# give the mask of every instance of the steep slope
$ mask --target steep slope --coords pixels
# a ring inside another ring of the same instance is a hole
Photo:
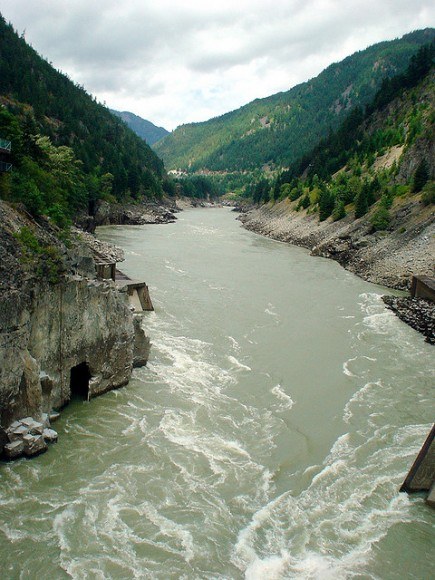
[[[394,75],[405,68],[410,57],[421,45],[431,41],[435,33],[432,28],[408,34],[397,40],[377,44],[363,51],[358,52],[339,63],[331,65],[317,77],[290,90],[264,99],[258,99],[239,109],[206,122],[183,125],[155,145],[155,149],[170,169],[189,169],[193,171],[204,168],[217,171],[251,170],[260,168],[266,164],[278,167],[287,167],[293,159],[301,156],[327,134],[330,128],[337,127],[352,106],[368,104],[385,77]]]
[[[81,391],[82,398],[93,397],[128,383],[134,365],[142,365],[146,362],[148,346],[141,324],[141,316],[132,312],[126,292],[119,291],[112,281],[97,278],[93,252],[78,235],[71,234],[67,246],[59,240],[59,230],[43,217],[36,221],[25,212],[0,201],[0,457],[4,445],[8,440],[4,431],[14,420],[30,416],[39,421],[44,421],[42,413],[50,414],[53,409],[59,410],[71,400],[77,387],[86,387],[86,392]],[[87,368],[86,384],[74,378],[73,371],[82,368]],[[33,454],[31,449],[21,448],[7,457],[14,457],[22,453]]]
[[[401,289],[408,288],[413,274],[434,276],[435,234],[435,140],[434,130],[435,108],[435,72],[434,67],[435,43],[421,47],[403,74],[385,83],[365,115],[357,111],[352,112],[337,131],[324,140],[300,161],[262,190],[257,202],[267,201],[241,218],[247,228],[275,238],[308,247],[314,254],[335,259],[347,268],[370,281]]]
[[[147,142],[148,145],[152,145],[164,137],[170,133],[165,128],[156,126],[153,123],[138,116],[133,113],[126,111],[122,112],[110,109],[110,112],[120,118],[140,137]]]
[[[162,192],[163,163],[149,147],[120,120],[113,116],[107,108],[100,104],[81,87],[75,84],[65,75],[57,71],[20,37],[0,14],[0,99],[2,118],[0,124],[0,136],[12,141],[12,161],[14,168],[12,180],[16,179],[16,173],[21,174],[27,183],[21,185],[21,190],[41,189],[42,184],[38,177],[38,170],[43,168],[47,147],[58,147],[57,153],[68,156],[85,183],[80,194],[74,193],[72,197],[81,198],[72,210],[87,207],[87,202],[96,200],[103,192],[120,200],[127,195],[135,198],[160,196]],[[42,136],[46,138],[45,143],[37,140]],[[29,172],[29,163],[36,166]],[[61,197],[65,198],[68,194],[64,191]]]

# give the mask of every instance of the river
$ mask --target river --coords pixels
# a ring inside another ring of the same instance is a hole
[[[174,224],[158,226],[115,226],[99,228],[98,237],[121,246],[126,252],[125,272],[148,283],[156,311],[144,314],[144,325],[153,343],[149,362],[126,387],[88,402],[70,403],[56,424],[60,441],[39,458],[0,465],[0,578],[11,579],[57,578],[98,579],[349,579],[431,579],[434,548],[433,511],[419,498],[397,492],[433,421],[433,347],[385,308],[380,298],[385,289],[365,282],[325,258],[310,257],[306,250],[267,239],[243,229],[228,209],[185,210]]]

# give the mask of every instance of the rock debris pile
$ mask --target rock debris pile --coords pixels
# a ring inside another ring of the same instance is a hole
[[[50,427],[50,420],[53,421],[59,416],[56,412],[50,415],[43,413],[41,421],[37,421],[31,417],[27,417],[13,422],[3,433],[3,437],[6,442],[3,448],[3,454],[5,459],[12,460],[24,455],[30,457],[41,454],[47,450],[49,444],[57,442],[58,437],[57,432]]]
[[[422,333],[425,337],[426,343],[435,344],[435,304],[428,300],[421,298],[400,297],[392,296],[383,296],[384,303],[402,320],[416,330]]]

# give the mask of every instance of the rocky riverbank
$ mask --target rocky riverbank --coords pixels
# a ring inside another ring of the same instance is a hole
[[[41,424],[43,414],[49,415],[66,405],[74,394],[87,399],[124,385],[129,381],[133,367],[146,361],[148,340],[144,335],[140,316],[131,311],[126,292],[118,289],[113,281],[97,278],[92,249],[72,232],[66,246],[59,238],[59,232],[45,218],[36,223],[25,211],[15,209],[0,201],[0,425],[2,432],[0,451],[8,442],[4,434],[14,421],[30,418]],[[33,440],[29,439],[28,453],[34,447]],[[29,436],[43,435],[29,432]]]
[[[434,276],[435,236],[435,218],[433,206],[423,206],[418,195],[407,199],[397,198],[391,210],[391,221],[389,229],[383,232],[373,232],[369,214],[357,220],[350,214],[340,221],[334,222],[330,219],[319,222],[317,213],[309,215],[304,211],[296,212],[288,200],[259,207],[241,208],[239,219],[247,229],[272,238],[304,247],[310,250],[312,254],[334,259],[347,269],[370,282],[401,290],[409,289],[412,275]],[[400,308],[392,309],[397,313],[402,312],[401,318],[419,330],[426,327],[425,337],[433,333],[433,328],[427,319],[431,305],[417,308],[418,300],[409,304],[412,309],[407,320],[404,311],[409,306],[404,302]]]
[[[79,216],[75,223],[82,229],[89,232],[94,232],[97,226],[106,225],[128,225],[161,224],[172,223],[177,219],[175,213],[180,211],[174,202],[166,200],[160,203],[150,201],[137,204],[128,204],[110,203],[103,201],[99,201],[96,206],[93,216]]]
[[[252,209],[240,215],[239,219],[247,229],[278,240],[305,247],[315,255],[334,259],[347,269],[368,281],[393,288],[405,290],[409,288],[412,275],[434,275],[435,235],[435,218],[433,206],[423,206],[418,197],[410,200],[396,199],[391,211],[392,215],[391,226],[387,232],[374,232],[368,215],[356,220],[350,214],[340,221],[334,222],[329,219],[319,223],[318,214],[307,215],[305,211],[296,212],[287,200],[273,205],[269,204]]]
[[[428,300],[420,298],[389,296],[383,296],[383,300],[389,309],[391,309],[400,319],[425,336],[426,341],[431,344],[435,344],[435,304]]]

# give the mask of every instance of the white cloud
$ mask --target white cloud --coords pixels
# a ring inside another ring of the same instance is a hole
[[[2,0],[2,14],[21,33],[24,29],[26,38],[38,52],[110,107],[130,111],[170,129],[181,123],[204,120],[238,107],[256,98],[270,95],[313,77],[329,64],[381,40],[392,39],[412,30],[435,25],[435,8],[431,0],[350,0],[274,0],[222,0],[211,5],[201,0],[160,0],[156,2],[152,0],[73,0]]]

